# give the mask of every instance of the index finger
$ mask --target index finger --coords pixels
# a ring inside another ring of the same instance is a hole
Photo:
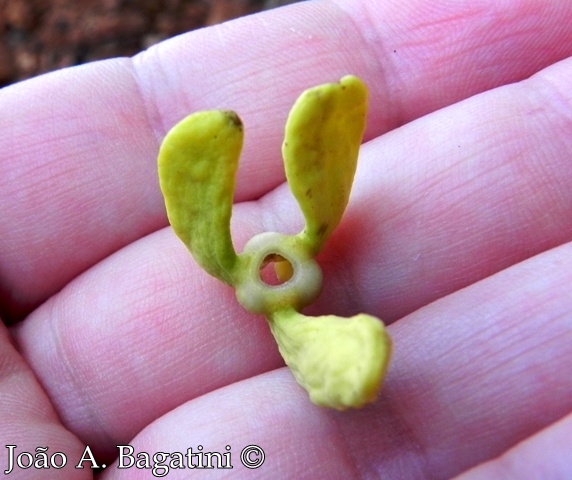
[[[279,151],[285,117],[295,97],[305,88],[352,73],[364,79],[371,89],[371,103],[366,140],[426,113],[486,89],[520,79],[572,53],[572,31],[566,27],[572,18],[572,5],[565,1],[514,1],[507,7],[492,1],[471,5],[436,4],[419,0],[407,2],[340,1],[308,2],[195,32],[167,41],[131,60],[119,59],[66,70],[1,90],[0,95],[0,168],[0,203],[4,209],[0,222],[0,309],[9,320],[21,318],[80,273],[127,244],[166,225],[163,202],[157,185],[155,160],[159,142],[169,127],[192,111],[217,108],[238,110],[246,126],[245,147],[238,175],[236,201],[256,199],[283,181],[283,169]]]

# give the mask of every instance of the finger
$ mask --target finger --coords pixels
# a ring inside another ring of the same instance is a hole
[[[364,170],[339,235],[326,248],[326,284],[319,312],[345,314],[365,311],[391,320],[441,296],[449,290],[465,286],[570,237],[570,209],[569,136],[561,135],[567,124],[560,97],[551,98],[550,92],[557,92],[559,72],[566,78],[570,62],[563,62],[519,87],[511,86],[432,115],[436,125],[420,121],[366,147],[362,161]],[[262,318],[257,320],[241,311],[230,290],[200,272],[182,245],[168,229],[142,239],[95,267],[35,312],[17,333],[21,346],[69,425],[85,439],[129,438],[149,421],[191,398],[279,365],[275,347]],[[279,191],[266,201],[236,206],[234,231],[237,247],[262,230],[293,226],[297,221],[289,202]],[[435,159],[409,167],[402,162],[405,142],[419,132],[444,144],[442,155],[435,142]],[[387,153],[389,178],[380,177],[381,188],[369,180],[379,166],[375,148]],[[491,101],[502,106],[478,123],[462,119],[476,115]],[[467,146],[460,154],[438,130],[448,124],[448,134]],[[140,405],[139,397],[152,392],[155,404]],[[131,382],[119,385],[113,372],[122,372]],[[525,123],[526,110],[546,112]],[[124,415],[124,404],[130,405],[129,415]],[[551,215],[537,216],[538,209]],[[526,156],[514,154],[526,148]],[[170,392],[162,387],[169,380]],[[85,412],[103,412],[92,417]],[[551,116],[551,106],[559,113]],[[54,339],[40,343],[36,339]]]
[[[312,406],[286,370],[280,369],[224,388],[187,403],[154,422],[129,443],[136,452],[183,452],[203,446],[204,451],[224,452],[227,445],[231,447],[234,468],[240,472],[239,452],[248,444],[263,448],[266,458],[263,467],[252,474],[265,477],[300,478],[305,471],[311,477],[322,478],[321,469],[326,468],[325,478],[449,478],[483,461],[493,458],[570,412],[572,407],[572,380],[569,374],[569,360],[572,353],[572,299],[568,293],[572,276],[572,243],[541,255],[443,299],[389,327],[395,339],[395,358],[379,402],[361,411],[338,413]],[[111,469],[109,478],[120,478],[125,472]],[[172,471],[181,476],[185,471]]]
[[[143,451],[151,455],[157,452],[176,452],[189,453],[189,464],[202,468],[207,467],[206,456],[197,457],[198,452],[215,452],[228,455],[220,460],[213,456],[213,466],[226,468],[218,471],[224,474],[227,466],[232,466],[232,475],[246,475],[250,478],[293,478],[340,479],[359,478],[358,469],[349,455],[342,453],[345,443],[334,421],[329,418],[327,412],[310,404],[304,397],[305,393],[299,389],[286,369],[282,369],[235,384],[195,400],[166,415],[146,429],[127,445],[132,445],[134,456]],[[127,471],[116,468],[131,461],[125,454],[106,470],[102,478],[106,480],[127,478]],[[169,470],[169,478],[188,478],[190,468]],[[145,471],[131,469],[129,478],[145,478]],[[120,452],[129,453],[126,449],[115,448],[116,457]]]
[[[505,7],[493,2],[484,2],[477,6],[456,4],[434,5],[421,0],[404,3],[340,0],[331,2],[302,2],[289,8],[253,16],[219,26],[216,30],[197,32],[192,49],[184,37],[163,43],[136,58],[135,62],[145,99],[152,101],[153,123],[159,137],[190,110],[216,108],[229,105],[243,116],[248,135],[244,161],[249,162],[253,158],[252,168],[270,165],[271,172],[264,171],[264,177],[276,174],[275,158],[287,113],[302,89],[322,83],[326,73],[336,79],[349,72],[362,77],[371,90],[367,140],[411,120],[480,92],[522,79],[572,54],[572,47],[555,41],[554,34],[570,40],[572,34],[563,22],[563,17],[572,16],[572,6],[561,0],[548,5],[538,0],[527,2],[520,0]],[[260,174],[243,172],[257,182],[262,180],[264,186],[248,186],[247,198],[257,198],[279,182],[274,176],[270,182]],[[264,85],[264,108],[252,102],[260,97],[258,85]],[[253,48],[243,48],[239,59],[235,55],[236,43]],[[507,56],[515,60],[507,63]]]
[[[571,31],[564,27],[572,13],[572,6],[563,0],[555,2],[513,2],[503,10],[496,1],[484,6],[446,6],[429,9],[419,2],[400,3],[342,2],[309,2],[192,33],[164,43],[135,59],[104,62],[61,72],[5,89],[0,96],[0,146],[3,153],[0,203],[5,206],[0,227],[1,307],[14,319],[20,318],[82,271],[110,253],[165,224],[164,210],[157,186],[155,160],[159,140],[174,123],[191,111],[218,107],[236,109],[245,120],[247,135],[236,200],[255,199],[284,179],[279,150],[286,113],[302,89],[326,81],[334,81],[349,71],[364,78],[372,90],[368,139],[423,114],[492,87],[520,79],[572,52]],[[258,85],[265,85],[263,96]]]
[[[572,457],[570,453],[570,445],[572,445],[572,414],[568,416],[520,443],[499,457],[482,464],[457,477],[456,480],[475,480],[495,478],[499,480],[522,478],[565,478],[572,470]]]
[[[71,479],[91,478],[91,469],[80,470],[75,468],[83,453],[84,449],[76,437],[62,426],[47,397],[32,372],[14,348],[5,327],[0,324],[0,442],[2,446],[0,457],[0,472],[13,478],[45,478],[46,470],[62,472]],[[32,464],[37,461],[40,468],[28,467],[31,459]],[[44,464],[42,453],[47,453],[48,460]],[[60,451],[63,455],[53,455]],[[65,463],[64,468],[58,468]]]

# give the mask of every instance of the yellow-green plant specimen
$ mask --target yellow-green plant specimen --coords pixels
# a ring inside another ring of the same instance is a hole
[[[367,104],[367,87],[356,76],[345,76],[337,83],[324,84],[307,90],[296,101],[288,117],[282,150],[288,182],[305,218],[305,227],[298,235],[291,235],[269,232],[255,236],[245,246],[242,253],[237,254],[232,244],[230,225],[236,171],[243,141],[243,124],[233,111],[206,111],[189,115],[168,132],[161,147],[158,159],[159,177],[169,219],[174,231],[189,249],[198,264],[213,276],[234,287],[238,301],[249,311],[266,316],[281,353],[299,384],[307,390],[313,403],[342,410],[351,407],[360,407],[374,400],[384,377],[391,353],[391,341],[381,320],[363,313],[346,319],[331,315],[316,317],[306,316],[299,312],[316,299],[321,290],[322,273],[314,257],[319,253],[338,224],[347,205],[356,168],[359,149],[365,127]],[[280,285],[269,285],[261,277],[261,269],[273,262]]]

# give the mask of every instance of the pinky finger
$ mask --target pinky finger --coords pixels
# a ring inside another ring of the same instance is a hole
[[[518,444],[499,457],[481,464],[457,477],[453,480],[479,480],[483,479],[514,480],[525,478],[533,480],[549,479],[564,480],[570,478],[572,471],[572,413],[531,437]]]
[[[61,424],[47,397],[33,373],[14,347],[7,330],[0,320],[0,475],[16,479],[54,478],[50,475],[64,475],[66,479],[72,480],[91,479],[92,475],[89,461],[83,465],[78,462],[87,448],[81,445],[79,440]]]

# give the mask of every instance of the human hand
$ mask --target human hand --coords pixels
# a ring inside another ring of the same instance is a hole
[[[17,445],[16,453],[44,447],[67,454],[66,478],[91,477],[90,461],[75,469],[88,444],[98,464],[107,463],[101,478],[151,477],[149,469],[116,469],[117,445],[132,445],[135,452],[198,452],[231,452],[233,474],[242,475],[241,448],[255,444],[265,449],[265,463],[249,474],[267,478],[451,478],[484,461],[491,461],[458,478],[501,478],[508,471],[516,478],[543,472],[571,472],[569,440],[572,430],[572,380],[569,373],[572,350],[572,227],[571,98],[572,58],[572,6],[567,2],[519,1],[456,5],[419,2],[308,2],[199,31],[166,42],[133,59],[112,60],[47,75],[0,91],[0,205],[0,294],[3,319],[13,326],[2,330],[0,372],[0,469],[8,469],[8,445]],[[385,320],[394,339],[394,356],[379,402],[362,410],[340,413],[314,407],[282,364],[264,319],[242,311],[231,290],[203,273],[167,225],[156,173],[156,153],[166,130],[191,111],[218,108],[237,110],[246,125],[245,146],[238,175],[232,231],[238,251],[251,236],[263,231],[297,232],[303,221],[284,181],[279,150],[285,118],[294,99],[306,87],[337,79],[348,72],[360,76],[371,88],[368,126],[348,211],[320,257],[325,279],[322,297],[310,311],[348,316],[363,311]],[[14,467],[10,478],[53,478],[53,471]],[[191,471],[172,469],[168,478],[187,477]]]

